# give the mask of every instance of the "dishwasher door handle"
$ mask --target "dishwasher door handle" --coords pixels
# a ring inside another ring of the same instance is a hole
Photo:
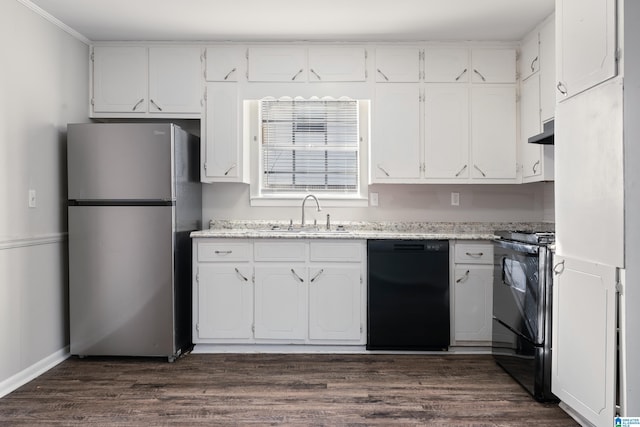
[[[425,245],[424,244],[402,243],[396,243],[393,247],[394,252],[395,251],[424,251],[425,247]]]

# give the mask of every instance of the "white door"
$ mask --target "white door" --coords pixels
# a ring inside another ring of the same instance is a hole
[[[459,341],[482,341],[489,342],[492,338],[492,305],[493,265],[459,265],[455,268],[454,275],[454,340]]]
[[[420,179],[421,153],[420,130],[420,93],[418,84],[398,83],[400,84],[376,84],[376,92],[374,108],[374,128],[372,137],[371,172],[373,182],[404,182]]]
[[[147,51],[146,47],[132,46],[95,46],[93,52],[93,111],[97,113],[108,112],[143,113],[147,111],[148,96],[147,85],[148,72]]]
[[[514,86],[483,85],[473,87],[471,95],[471,159],[471,177],[476,180],[492,180],[515,181],[517,174],[516,146],[517,142],[516,125],[516,94]]]
[[[202,50],[198,47],[149,47],[149,113],[182,113],[199,115],[202,109],[202,102],[204,91],[204,83],[202,63]]]
[[[203,182],[223,181],[234,182],[241,179],[241,170],[244,166],[241,156],[241,150],[242,146],[238,138],[239,117],[238,104],[238,90],[236,84],[228,83],[207,83],[206,118],[203,139],[205,144],[204,169]]]
[[[200,264],[198,268],[198,302],[196,323],[197,327],[197,339],[202,340],[223,338],[234,339],[252,339],[253,307],[253,293],[252,272],[249,266],[239,266],[227,264],[207,265]]]
[[[360,47],[311,47],[308,52],[309,74],[309,82],[361,82],[366,80],[366,68],[365,49]]]
[[[436,83],[464,83],[469,81],[470,70],[469,69],[469,51],[465,48],[425,48],[425,82]]]
[[[354,266],[311,266],[309,274],[309,338],[313,340],[344,340],[359,341],[362,335],[361,330],[361,315],[362,311],[361,296],[361,268],[358,264]]]
[[[565,403],[595,426],[611,426],[615,412],[616,330],[616,268],[577,260],[570,258],[556,257],[553,297],[552,346],[552,392]]]
[[[255,339],[302,340],[306,338],[307,322],[307,306],[308,274],[304,264],[291,263],[287,265],[280,264],[276,265],[255,265]]]
[[[528,138],[541,133],[540,108],[540,75],[536,74],[531,76],[522,82],[521,89],[520,114],[521,114],[521,136],[520,141],[522,165],[523,165],[523,178],[527,183],[542,175],[542,149],[541,145],[528,143]]]
[[[420,81],[420,49],[413,47],[389,47],[385,48],[377,48],[375,52],[376,57],[375,61],[376,67],[376,82],[381,83],[416,82]]]
[[[474,83],[516,83],[516,53],[515,49],[505,48],[488,49],[484,48],[472,49],[471,81]]]
[[[306,55],[306,49],[302,47],[259,47],[257,48],[249,48],[248,53],[248,80],[260,82],[307,82]]]
[[[432,85],[426,85],[425,92],[425,178],[446,178],[454,180],[466,180],[469,176],[469,90],[467,85]]]
[[[616,0],[556,0],[556,7],[556,44],[558,48],[556,69],[557,83],[557,99],[561,101],[617,75],[616,44]]]

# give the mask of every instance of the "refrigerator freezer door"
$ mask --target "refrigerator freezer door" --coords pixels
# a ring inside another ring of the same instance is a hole
[[[70,300],[70,350],[73,355],[170,356],[175,354],[175,333],[173,265],[174,236],[172,230],[174,208],[170,206],[136,207],[110,206],[70,206],[69,212]]]
[[[172,159],[174,150],[173,125],[160,123],[98,124],[68,124],[68,198],[74,200],[174,200],[175,193],[173,176],[175,172]]]

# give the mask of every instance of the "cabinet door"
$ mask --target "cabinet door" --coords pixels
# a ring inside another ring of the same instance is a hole
[[[539,40],[539,34],[537,30],[528,35],[528,37],[523,40],[521,47],[521,51],[519,67],[520,71],[520,78],[523,80],[529,77],[540,70]]]
[[[202,50],[198,47],[150,47],[149,52],[149,113],[187,113],[199,115],[202,109],[202,101],[204,90],[204,86],[202,66]]]
[[[147,94],[147,51],[146,47],[131,46],[127,47],[95,46],[93,52],[93,111],[97,113],[112,112],[142,113],[146,112],[148,99]]]
[[[253,307],[253,288],[251,267],[244,265],[216,264],[212,265],[200,264],[198,268],[198,295],[197,302],[196,335],[194,335],[194,342],[223,338],[236,339],[252,339]]]
[[[436,83],[461,83],[468,82],[469,78],[469,53],[467,49],[461,48],[427,48],[425,51],[425,81]]]
[[[555,21],[551,18],[540,30],[539,36],[540,38],[540,100],[541,120],[543,123],[548,121],[555,117],[556,91],[556,85],[555,74],[556,70],[555,61]]]
[[[245,63],[244,49],[232,46],[216,46],[207,48],[205,53],[206,61],[206,81],[231,82],[235,82],[239,81],[242,74],[243,67],[241,66]]]
[[[227,182],[242,182],[244,166],[242,150],[243,146],[239,140],[238,129],[239,105],[237,88],[236,84],[222,83],[207,83],[206,115],[203,139],[205,143],[203,160],[204,172],[202,178],[202,182],[212,182],[216,181]]]
[[[425,178],[434,178],[467,179],[469,175],[469,94],[467,85],[427,85],[425,91]]]
[[[516,79],[516,54],[515,49],[498,48],[496,49],[472,49],[472,61],[471,78],[473,83],[515,83]]]
[[[472,178],[482,180],[515,180],[517,174],[516,167],[516,146],[517,142],[516,125],[516,99],[515,86],[473,86],[471,97],[471,121],[472,159],[470,168]]]
[[[560,257],[556,257],[555,277],[553,292],[552,351],[552,392],[565,403],[594,425],[600,426],[611,425],[615,412],[616,320],[616,268]]]
[[[283,47],[263,47],[261,48],[249,48],[248,53],[248,80],[259,82],[307,82],[306,61],[306,52],[305,48]]]
[[[556,55],[557,63],[556,75],[558,80],[557,87],[557,99],[561,101],[609,79],[617,74],[616,48],[616,0],[556,0],[556,6],[557,40],[556,45],[559,50]]]
[[[481,341],[490,342],[492,338],[492,295],[493,265],[457,265],[454,272],[454,340],[459,341]]]
[[[255,265],[255,339],[303,340],[306,336],[307,322],[307,270],[304,264],[294,264],[285,265]]]
[[[521,91],[520,113],[521,115],[521,156],[523,167],[523,180],[527,181],[541,175],[542,169],[542,146],[538,144],[531,144],[527,142],[529,137],[539,134],[541,132],[540,111],[540,100],[539,96],[540,90],[540,75],[533,75],[522,82]]]
[[[366,53],[364,48],[356,47],[311,47],[308,52],[309,74],[309,80],[312,82],[361,82],[366,80]]]
[[[383,83],[416,82],[420,81],[420,49],[412,47],[390,47],[388,48],[380,48],[376,49],[376,82]]]
[[[374,109],[374,134],[372,138],[371,168],[372,182],[399,182],[415,180],[420,178],[421,155],[420,140],[420,109],[419,88],[418,84],[377,84]]]
[[[315,265],[310,268],[309,278],[309,339],[314,340],[341,340],[360,341],[362,334],[362,300],[361,271],[360,264],[346,266],[327,266]]]

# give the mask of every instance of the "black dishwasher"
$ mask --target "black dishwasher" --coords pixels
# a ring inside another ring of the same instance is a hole
[[[450,343],[449,251],[449,242],[445,240],[368,240],[368,337],[366,349],[371,350],[447,350]]]

